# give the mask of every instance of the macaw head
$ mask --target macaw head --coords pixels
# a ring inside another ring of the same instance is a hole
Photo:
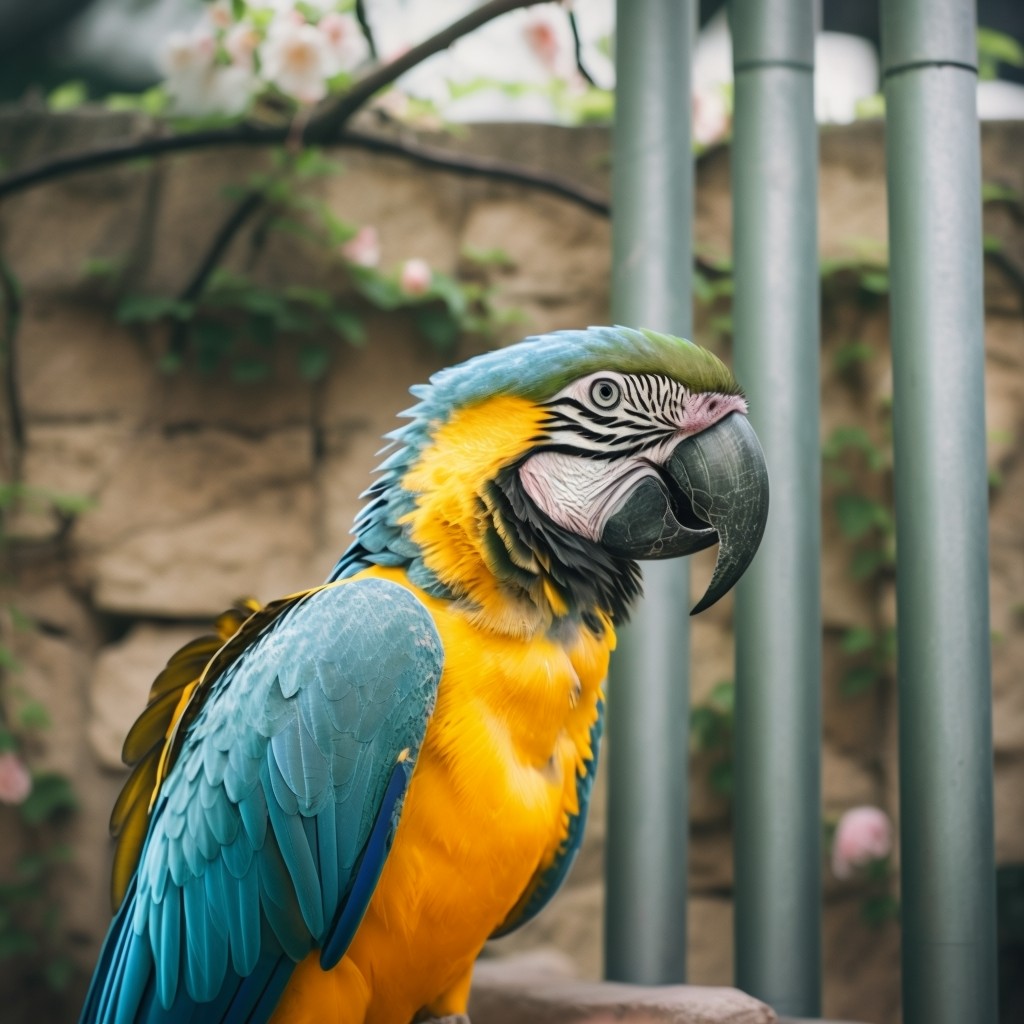
[[[687,341],[646,330],[594,327],[534,337],[437,373],[429,384],[411,389],[420,402],[404,414],[413,421],[389,435],[398,448],[383,465],[355,527],[356,541],[337,568],[335,577],[352,574],[368,564],[403,565],[413,581],[428,591],[466,602],[492,623],[514,630],[539,610],[552,618],[595,611],[622,620],[639,591],[638,560],[680,557],[719,543],[717,561],[710,584],[693,612],[709,607],[733,586],[756,553],[767,518],[768,479],[762,450],[746,416],[747,404],[730,371],[714,355]]]

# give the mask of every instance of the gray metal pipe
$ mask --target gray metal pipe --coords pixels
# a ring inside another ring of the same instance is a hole
[[[608,719],[609,805],[605,931],[605,972],[610,979],[651,984],[680,982],[685,979],[688,803],[687,778],[689,715],[689,571],[684,562],[644,563],[645,597],[631,624],[621,630],[610,676]],[[691,143],[690,57],[696,5],[690,0],[618,0],[616,55],[617,76],[613,163],[613,317],[617,322],[689,336],[691,329],[693,170]]]
[[[905,1024],[994,1024],[997,1018],[990,646],[988,595],[988,514],[985,429],[980,145],[976,109],[974,5],[970,0],[889,0],[882,5],[884,85],[886,101],[894,406],[900,764],[903,997]]]
[[[749,397],[751,419],[761,440],[771,476],[771,509],[760,551],[736,590],[737,660],[734,795],[736,985],[787,1015],[817,1017],[821,1007],[821,808],[820,804],[821,670],[819,363],[819,281],[817,243],[817,133],[813,110],[814,0],[732,0],[730,5],[735,81],[734,137],[731,157],[734,212],[734,359],[737,377]]]

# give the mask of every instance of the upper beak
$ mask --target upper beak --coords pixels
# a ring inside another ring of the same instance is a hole
[[[659,472],[659,478],[645,477],[607,521],[600,542],[614,554],[635,559],[671,558],[692,553],[719,541],[718,557],[709,587],[690,614],[706,610],[733,587],[753,559],[763,534],[768,512],[768,475],[761,446],[746,415],[735,411],[711,427],[680,442]]]

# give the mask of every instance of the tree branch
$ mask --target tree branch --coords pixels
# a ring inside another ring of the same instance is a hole
[[[355,15],[367,44],[372,59],[376,60],[379,56],[373,32],[368,19],[365,4],[365,0],[357,0],[355,7]]]
[[[394,59],[369,71],[346,92],[327,104],[311,119],[304,136],[306,142],[320,144],[328,142],[363,105],[377,93],[429,57],[447,48],[455,42],[485,24],[510,11],[535,5],[542,0],[490,0]]]
[[[269,127],[244,123],[226,128],[204,130],[173,135],[158,135],[115,144],[104,148],[58,157],[0,177],[0,198],[63,176],[137,158],[224,145],[276,145],[288,140],[291,130],[289,125]],[[348,120],[374,95],[426,58],[446,48],[458,39],[490,21],[512,10],[536,4],[539,0],[491,0],[392,61],[374,68],[342,95],[327,102],[310,120],[305,130],[303,141],[312,144],[329,145]]]
[[[373,152],[401,157],[415,164],[461,175],[525,185],[566,199],[603,216],[610,215],[610,203],[608,198],[595,190],[577,184],[567,179],[520,165],[492,158],[453,153],[438,147],[410,143],[367,132],[345,129],[334,140],[334,146],[364,149]]]

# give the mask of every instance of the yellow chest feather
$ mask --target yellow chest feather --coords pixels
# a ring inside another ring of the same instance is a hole
[[[600,636],[584,628],[561,642],[546,638],[527,639],[485,632],[449,602],[437,600],[411,587],[431,612],[443,642],[445,662],[436,705],[416,764],[393,847],[366,916],[345,958],[334,972],[323,974],[313,957],[300,965],[275,1015],[276,1021],[298,1022],[318,1020],[404,1024],[423,1006],[442,1013],[463,1012],[472,962],[487,938],[507,917],[536,876],[554,861],[577,807],[576,783],[591,758],[590,731],[597,716],[614,633],[607,621]],[[410,586],[398,570],[372,569],[368,573]],[[326,1005],[341,1007],[337,1012],[323,1013]]]

